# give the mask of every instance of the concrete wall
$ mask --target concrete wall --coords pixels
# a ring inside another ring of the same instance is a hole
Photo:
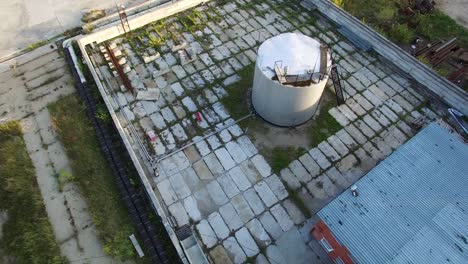
[[[307,87],[295,87],[287,85],[282,85],[277,81],[272,80],[263,74],[257,62],[255,69],[255,74],[252,93],[252,102],[253,106],[259,115],[267,121],[280,126],[294,126],[304,123],[314,116],[318,103],[326,85],[328,78],[326,78],[317,84],[313,84]]]
[[[207,0],[180,0],[175,2],[169,2],[161,5],[153,9],[148,10],[128,17],[129,24],[131,29],[134,30],[138,28],[146,25],[151,22],[159,20],[170,16],[209,1]],[[82,45],[86,45],[92,42],[96,42],[99,43],[106,40],[111,39],[120,35],[124,33],[120,20],[105,26],[99,29],[99,31],[84,36],[78,41]]]

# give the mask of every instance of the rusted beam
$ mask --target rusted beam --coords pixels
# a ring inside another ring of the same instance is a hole
[[[105,47],[117,72],[122,82],[126,89],[130,91],[133,95],[135,95],[135,91],[128,77],[124,72],[121,66],[118,62],[118,60],[114,54],[112,50],[109,46],[108,42],[105,42]]]

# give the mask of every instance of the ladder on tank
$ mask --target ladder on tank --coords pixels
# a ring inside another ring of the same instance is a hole
[[[342,83],[339,72],[338,71],[338,67],[334,62],[332,66],[330,76],[333,82],[334,87],[336,95],[337,100],[337,104],[340,105],[345,103],[344,93],[343,90],[344,90],[344,86]]]

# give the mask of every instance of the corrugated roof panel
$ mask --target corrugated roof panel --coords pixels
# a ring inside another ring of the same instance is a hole
[[[425,226],[405,245],[394,259],[390,263],[400,264],[401,263],[435,263],[439,264],[446,263],[466,263],[466,259],[455,249],[436,232],[432,229],[426,226]]]
[[[428,228],[444,241],[448,248],[437,252],[443,258],[448,251],[450,254],[458,252],[459,257],[468,263],[468,250],[459,251],[453,240],[453,230],[464,233],[468,238],[468,227],[455,219],[466,219],[468,210],[468,145],[433,122],[357,182],[359,197],[353,197],[349,191],[343,193],[317,213],[329,227],[340,242],[347,247],[353,256],[361,263],[389,263],[398,253],[398,259],[410,263],[425,263],[427,254],[417,251],[424,249],[423,245],[408,247],[410,241],[429,245],[434,242],[423,241],[428,238],[434,239],[433,235],[418,233]],[[448,222],[445,228],[440,227],[444,222]],[[452,257],[452,262],[460,258]],[[449,210],[451,206],[458,210]]]

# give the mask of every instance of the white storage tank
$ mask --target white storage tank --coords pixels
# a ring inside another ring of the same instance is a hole
[[[299,33],[284,33],[267,40],[259,47],[257,58],[252,94],[252,104],[258,114],[267,121],[279,126],[295,126],[307,122],[314,114],[327,82],[331,67],[331,56],[327,47],[321,45],[318,41]]]

